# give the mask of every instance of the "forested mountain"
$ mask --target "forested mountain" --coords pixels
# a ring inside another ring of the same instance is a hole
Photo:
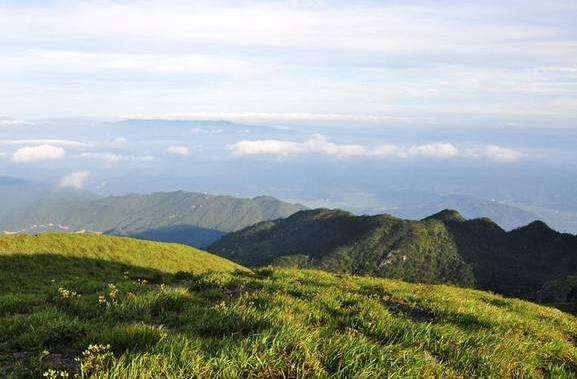
[[[446,210],[419,221],[404,220],[387,215],[367,216],[356,216],[344,211],[319,209],[299,212],[285,219],[264,222],[225,236],[210,247],[209,250],[245,265],[258,266],[269,264],[320,268],[328,271],[396,278],[414,282],[447,283],[495,291],[503,294],[535,298],[543,285],[547,282],[573,273],[577,264],[577,236],[556,232],[538,220],[524,227],[507,232],[487,218],[467,220],[456,211]]]
[[[261,221],[285,217],[305,208],[300,205],[283,202],[271,197],[262,196],[251,199],[244,199],[227,196],[219,196],[181,191],[147,194],[134,194],[106,197],[93,200],[79,199],[75,200],[47,201],[11,213],[0,219],[0,229],[9,232],[23,232],[36,233],[44,231],[70,231],[85,230],[117,235],[127,235],[147,239],[183,243],[195,246],[204,246],[218,239],[222,234],[240,229]]]

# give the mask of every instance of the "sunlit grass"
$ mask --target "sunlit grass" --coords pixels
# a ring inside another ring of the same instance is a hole
[[[0,366],[5,373],[20,377],[36,377],[50,369],[56,372],[81,373],[80,361],[88,346],[110,346],[97,370],[84,370],[85,377],[111,378],[278,377],[405,377],[574,377],[577,373],[577,319],[558,310],[483,292],[446,286],[418,285],[391,280],[335,275],[317,271],[277,270],[264,269],[253,274],[247,272],[164,275],[165,283],[146,283],[130,277],[97,286],[82,279],[67,281],[65,286],[57,281],[33,296],[4,295],[2,304],[10,304],[0,319]],[[9,358],[15,353],[23,357],[18,364]],[[25,308],[17,307],[19,300],[31,306]],[[79,294],[72,297],[60,288]],[[110,301],[110,291],[114,292],[115,301]],[[101,295],[108,301],[99,302]]]
[[[198,274],[207,271],[224,271],[243,270],[244,268],[227,260],[194,248],[182,245],[144,241],[135,239],[91,234],[41,234],[36,236],[26,235],[0,236],[0,265],[2,272],[0,276],[0,293],[20,293],[39,290],[51,284],[51,280],[57,279],[61,282],[68,280],[74,281],[80,277],[84,279],[94,279],[96,286],[103,279],[122,280],[128,268],[132,277],[140,277],[144,280],[161,282],[163,275],[180,271]]]

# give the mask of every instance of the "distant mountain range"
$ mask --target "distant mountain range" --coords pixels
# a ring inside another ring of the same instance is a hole
[[[97,196],[89,192],[70,188],[65,188],[54,185],[40,183],[12,177],[0,176],[0,217],[5,214],[17,209],[35,204],[41,201],[88,200],[97,198]]]
[[[449,195],[445,196],[435,196],[435,199],[420,203],[408,204],[390,212],[398,217],[412,219],[420,219],[441,211],[445,209],[453,209],[457,210],[466,218],[478,218],[485,217],[489,218],[506,230],[511,230],[526,225],[534,220],[541,219],[536,213],[525,210],[521,208],[496,201],[487,200],[465,195]]]
[[[395,278],[414,282],[445,283],[490,290],[508,295],[537,298],[540,290],[550,281],[570,275],[577,270],[577,236],[556,232],[540,221],[535,221],[526,226],[507,232],[488,218],[466,220],[458,211],[445,210],[419,221],[406,220],[387,215],[367,216],[355,216],[347,212],[336,210],[318,209],[299,212],[285,219],[263,222],[227,235],[207,249],[239,263],[252,266],[273,265],[320,268],[328,271]]]
[[[262,125],[251,125],[236,123],[224,120],[207,120],[151,119],[129,119],[111,123],[107,125],[113,126],[114,133],[119,134],[133,135],[137,129],[140,137],[153,137],[157,138],[180,133],[189,134],[203,133],[214,134],[225,133],[234,135],[238,134],[245,135],[248,133],[258,133],[262,134],[275,133],[282,131],[286,133],[286,131],[275,127]]]
[[[445,209],[457,209],[465,218],[475,218],[488,217],[507,231],[526,225],[535,220],[542,220],[555,229],[564,232],[577,234],[577,214],[569,209],[560,211],[501,200],[479,198],[475,196],[460,194],[441,195],[436,193],[420,190],[381,188],[372,193],[362,192],[351,192],[337,193],[321,201],[301,201],[312,209],[317,208],[344,209],[356,214],[376,214],[387,213],[401,218],[418,220]]]
[[[0,230],[10,233],[22,232],[27,233],[36,233],[48,231],[75,231],[84,230],[116,235],[124,235],[153,240],[176,242],[201,247],[210,244],[226,233],[241,229],[261,221],[282,218],[304,209],[304,206],[283,202],[272,197],[262,196],[251,199],[244,199],[227,196],[219,196],[181,191],[146,194],[133,194],[92,199],[53,200],[40,202],[30,206],[13,211],[0,218]]]

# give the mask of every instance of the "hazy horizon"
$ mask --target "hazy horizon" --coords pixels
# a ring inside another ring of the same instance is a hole
[[[470,1],[199,1],[0,1],[0,175],[50,183],[56,187],[80,189],[104,195],[181,189],[244,196],[270,195],[289,200],[375,213],[439,200],[442,196],[463,195],[517,207],[538,217],[549,217],[577,231],[577,23],[577,5],[571,1],[474,2]]]

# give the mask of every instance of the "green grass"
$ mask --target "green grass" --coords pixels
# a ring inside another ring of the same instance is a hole
[[[72,251],[84,251],[84,242],[109,246],[121,240],[92,236],[71,236],[79,246],[53,250],[59,243],[43,246],[32,237],[13,244],[11,248],[27,246],[27,251],[46,251],[63,272],[101,262],[99,276],[54,275],[54,281],[42,287],[29,283],[24,291],[3,287],[0,296],[0,377],[40,377],[47,372],[57,379],[61,372],[96,378],[288,378],[292,377],[335,378],[434,378],[511,377],[528,378],[577,376],[577,319],[558,310],[479,291],[448,286],[411,284],[399,281],[304,270],[263,269],[255,272],[245,270],[221,272],[203,272],[176,266],[166,257],[166,262],[153,259],[154,247],[173,249],[170,245],[135,244],[132,259],[140,265],[131,267],[122,253],[123,275],[117,275],[118,265],[110,250],[102,249],[105,260],[99,254],[84,256]],[[141,274],[134,274],[143,267],[160,273],[163,281],[143,281]],[[47,261],[35,273],[25,270],[11,273],[39,281]],[[25,254],[3,254],[5,261],[23,259]],[[43,254],[28,254],[30,261],[41,258]],[[41,236],[48,242],[59,239],[55,236]],[[0,265],[1,275],[7,274],[6,266]],[[138,252],[138,246],[149,248],[143,252]]]
[[[173,244],[144,241],[135,239],[92,234],[52,234],[0,236],[0,293],[18,293],[33,292],[50,284],[52,280],[74,280],[80,277],[97,281],[122,279],[128,269],[131,275],[151,280],[161,280],[162,275],[179,271],[198,273],[209,271],[232,271],[244,268],[227,260],[188,246]]]

